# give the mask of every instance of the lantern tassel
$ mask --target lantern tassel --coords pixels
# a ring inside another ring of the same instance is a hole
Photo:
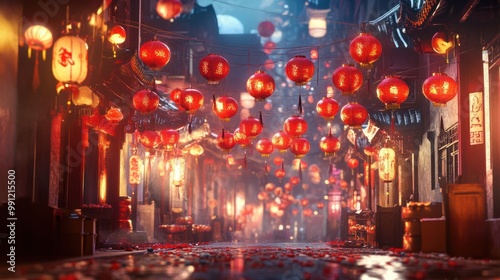
[[[302,167],[301,160],[299,160],[299,165],[298,176],[301,181],[302,181]]]
[[[246,151],[244,155],[243,165],[244,169],[247,169],[247,158]]]
[[[299,114],[302,114],[303,113],[302,102],[301,95],[299,94],[298,109]]]
[[[214,93],[212,101],[212,108],[215,112],[216,106],[216,98]]]
[[[259,111],[259,121],[262,126],[263,126],[263,122],[262,113],[263,112]]]
[[[36,51],[35,58],[34,71],[33,75],[32,88],[34,92],[38,90],[40,86],[40,82],[39,67],[38,51]]]

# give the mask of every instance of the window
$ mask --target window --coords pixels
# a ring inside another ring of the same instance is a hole
[[[439,177],[439,182],[441,188],[447,184],[456,182],[458,174],[458,131],[457,129],[459,124],[455,124],[448,128],[449,129],[444,130],[442,121],[441,126],[440,133],[438,137],[438,149],[439,159],[438,163]]]

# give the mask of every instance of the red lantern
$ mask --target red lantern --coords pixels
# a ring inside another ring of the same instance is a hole
[[[304,198],[300,200],[300,203],[302,207],[305,207],[309,205],[309,200],[306,198]]]
[[[157,147],[158,146],[160,142],[160,138],[157,132],[155,131],[144,131],[140,136],[140,143],[145,147],[149,149],[153,149]]]
[[[285,177],[286,173],[286,172],[284,168],[283,163],[281,167],[281,168],[276,170],[275,172],[275,176],[281,181],[281,179]],[[276,187],[275,191],[277,189]]]
[[[258,141],[257,142],[255,147],[257,151],[261,154],[262,157],[269,157],[269,155],[273,152],[274,148],[272,141],[268,138],[263,138]]]
[[[263,21],[261,22],[260,22],[257,29],[260,36],[265,37],[269,37],[274,33],[275,29],[275,28],[274,24],[270,21]]]
[[[299,183],[300,182],[300,178],[297,176],[292,176],[290,179],[290,184],[295,185]]]
[[[248,79],[246,85],[247,90],[249,94],[257,100],[263,100],[271,96],[275,89],[275,82],[272,76],[265,73],[265,71],[259,70]]]
[[[207,79],[209,84],[219,84],[220,80],[224,79],[228,75],[230,68],[228,61],[223,57],[219,55],[215,54],[209,54],[200,60],[199,67],[199,71],[202,76]]]
[[[438,32],[433,35],[431,43],[434,51],[439,54],[446,54],[450,49],[454,47],[454,43],[453,38],[451,38],[444,32]]]
[[[274,156],[273,162],[276,166],[280,166],[283,162],[283,158],[279,157],[281,156],[276,156],[275,158]],[[273,144],[274,146],[274,143]]]
[[[340,148],[340,142],[338,138],[332,135],[331,131],[328,135],[321,138],[319,144],[320,149],[325,153],[325,156],[331,156],[335,154]]]
[[[343,65],[335,70],[332,75],[332,81],[335,86],[341,91],[343,95],[351,95],[355,93],[362,86],[363,80],[363,76],[361,72],[357,68],[352,65],[347,64],[343,64]]]
[[[276,149],[277,149],[281,152],[285,152],[290,148],[292,143],[292,139],[290,135],[289,135],[285,132],[281,130],[273,135],[272,139],[272,143]]]
[[[361,105],[356,102],[351,102],[347,104],[341,109],[341,118],[345,125],[349,126],[353,128],[361,128],[361,126],[366,120],[368,116],[368,113],[364,106]]]
[[[333,120],[339,109],[339,105],[337,101],[335,99],[328,97],[323,97],[322,99],[318,101],[316,106],[316,110],[321,117],[328,121],[329,120]]]
[[[251,139],[255,138],[257,136],[261,133],[263,128],[262,124],[259,119],[258,119],[254,117],[250,116],[242,120],[239,125],[239,130],[244,134]]]
[[[276,47],[276,43],[275,43],[271,41],[266,41],[268,42],[264,43],[263,48],[264,52],[269,55],[269,54],[273,53],[272,52]]]
[[[377,96],[385,105],[386,109],[400,109],[400,104],[404,102],[407,98],[409,94],[409,88],[407,84],[403,80],[396,76],[386,76],[384,80],[381,81],[377,87],[376,92],[377,92]]]
[[[126,32],[124,28],[120,25],[116,25],[110,29],[108,37],[108,41],[114,45],[118,45],[126,41]]]
[[[232,117],[237,113],[238,109],[238,105],[237,101],[233,98],[228,96],[222,96],[217,98],[216,98],[213,106],[212,107],[214,114],[218,116],[221,119],[225,121],[229,121],[231,117]]]
[[[189,113],[193,113],[197,111],[203,105],[204,99],[204,98],[201,92],[195,89],[193,89],[189,88],[184,90],[181,96],[180,102],[180,106],[184,109]]]
[[[359,161],[355,158],[349,158],[347,162],[347,163],[349,167],[349,168],[354,169],[358,167]]]
[[[426,79],[423,84],[422,89],[424,96],[433,103],[434,106],[439,107],[445,107],[447,102],[451,100],[456,96],[458,88],[457,82],[455,80],[443,73],[433,73],[432,76]]]
[[[123,118],[123,115],[120,109],[119,108],[111,107],[107,112],[105,116],[105,118],[111,122],[116,123],[120,122]]]
[[[181,13],[183,9],[182,8],[182,2],[179,0],[158,0],[156,7],[156,10],[159,16],[166,20],[170,20],[175,18],[179,16]]]
[[[271,70],[275,68],[275,64],[273,60],[271,59],[266,59],[266,61],[264,63],[264,68],[268,70]]]
[[[183,90],[179,88],[176,88],[172,90],[169,95],[170,98],[174,103],[179,104],[182,97]]]
[[[153,40],[143,44],[140,48],[139,54],[142,62],[148,67],[152,70],[160,70],[169,62],[171,54],[169,47],[164,43],[157,40]]]
[[[298,55],[288,61],[285,67],[285,71],[288,78],[293,81],[296,85],[301,86],[299,85],[304,85],[311,80],[314,74],[314,70],[315,70],[313,62],[308,59],[304,56]]]
[[[171,129],[165,129],[160,131],[160,136],[161,144],[164,145],[166,150],[168,151],[172,151],[177,143],[178,143],[180,136],[179,132],[177,130]]]
[[[236,143],[235,144],[234,138],[232,133],[228,132],[223,129],[221,134],[217,136],[217,146],[223,150],[225,151],[229,151],[234,147]]]
[[[318,209],[323,209],[325,205],[324,202],[317,202],[316,206],[317,206]]]
[[[249,138],[243,133],[241,132],[239,128],[236,128],[233,134],[234,139],[235,143],[240,145],[243,148],[247,146],[251,143]]]
[[[155,110],[156,110],[159,105],[159,97],[153,92],[149,90],[145,89],[137,92],[133,97],[133,104],[135,109],[142,113],[149,113]]]
[[[308,125],[306,121],[306,120],[299,116],[291,116],[285,120],[283,130],[289,135],[293,137],[298,137],[302,135],[307,131]]]
[[[294,155],[295,153],[296,158],[301,158],[305,156],[309,151],[310,149],[310,145],[309,141],[305,138],[301,137],[294,139],[290,148],[290,150]]]
[[[349,52],[352,58],[362,66],[368,66],[375,62],[380,56],[382,52],[382,46],[379,40],[373,36],[367,33],[360,33],[357,37],[352,40],[349,46]]]

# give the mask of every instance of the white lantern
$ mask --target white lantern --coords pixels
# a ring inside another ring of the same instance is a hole
[[[170,163],[171,171],[170,175],[173,183],[176,187],[180,187],[180,186],[184,185],[185,167],[185,161],[183,157],[181,156],[175,156],[174,158],[170,159]]]
[[[85,41],[75,36],[62,36],[54,44],[53,48],[52,69],[54,77],[61,82],[71,84],[81,84],[86,78],[88,70],[88,66],[87,45]]]
[[[309,18],[309,22],[308,27],[309,31],[309,35],[314,38],[321,38],[325,36],[327,32],[327,23],[326,18],[328,14],[330,11],[330,9],[315,9],[307,8],[307,14]]]
[[[396,163],[395,151],[391,148],[386,146],[379,151],[379,178],[386,182],[390,182],[394,180],[395,177]]]

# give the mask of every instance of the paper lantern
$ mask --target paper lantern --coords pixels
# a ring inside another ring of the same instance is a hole
[[[233,134],[222,129],[222,130],[221,134],[218,135],[217,140],[217,146],[223,150],[224,151],[230,151],[235,145],[236,144],[234,140]]]
[[[238,105],[237,101],[233,98],[228,96],[223,96],[216,98],[212,107],[214,114],[222,120],[227,121],[237,113],[238,109]]]
[[[114,45],[118,45],[126,41],[126,32],[124,28],[120,25],[115,25],[109,30],[108,37],[108,41]]]
[[[170,98],[174,103],[179,104],[182,97],[183,90],[179,88],[176,88],[172,90],[169,95]]]
[[[297,137],[302,135],[307,131],[308,125],[306,120],[300,116],[295,115],[288,118],[284,121],[284,123],[283,130],[289,135],[293,137]]]
[[[328,121],[333,120],[335,115],[336,115],[339,110],[339,106],[338,102],[334,99],[329,97],[324,97],[316,103],[316,110],[318,114],[319,115],[323,118]]]
[[[140,143],[145,147],[149,149],[152,149],[157,147],[160,143],[160,138],[157,132],[156,131],[152,131],[148,130],[143,132],[142,132],[140,136]]]
[[[173,129],[164,129],[160,131],[160,141],[167,151],[172,151],[178,142],[180,138],[180,135],[178,131]]]
[[[314,75],[315,68],[313,62],[308,59],[304,56],[298,55],[288,61],[285,67],[286,76],[297,85],[304,85],[311,80]]]
[[[244,148],[245,147],[249,145],[251,142],[249,137],[248,139],[248,136],[241,132],[239,128],[236,128],[233,134],[234,142]]]
[[[347,164],[350,167],[348,168],[354,169],[358,167],[359,163],[359,162],[356,158],[352,158],[352,157],[348,159]]]
[[[292,137],[282,130],[280,130],[280,131],[274,134],[272,138],[272,142],[274,147],[281,152],[285,152],[291,147],[292,141]]]
[[[91,88],[87,86],[83,86],[77,87],[73,85],[65,88],[69,89],[71,92],[71,97],[72,103],[76,106],[89,106],[94,108],[98,106],[100,102],[100,98],[94,92]]]
[[[263,47],[264,53],[268,54],[268,55],[272,53],[272,52],[276,47],[276,43],[275,43],[272,41],[268,41],[264,43]]]
[[[204,78],[208,80],[208,84],[217,84],[228,75],[230,68],[229,64],[225,58],[219,55],[215,54],[209,54],[201,59],[199,65],[199,72]]]
[[[248,79],[246,85],[247,90],[249,94],[257,100],[264,100],[272,95],[275,89],[275,82],[273,77],[265,73],[265,71],[259,70]]]
[[[197,157],[201,156],[204,152],[204,148],[199,144],[198,143],[194,143],[194,144],[190,146],[189,151],[190,155]]]
[[[379,40],[373,36],[367,33],[363,32],[351,41],[349,47],[349,52],[352,58],[362,66],[368,66],[376,62],[381,55],[382,51],[382,46]]]
[[[145,43],[140,47],[139,56],[141,61],[148,67],[152,70],[158,71],[162,69],[169,61],[171,56],[171,52],[168,46],[164,43],[160,41],[156,40],[152,40]]]
[[[174,186],[179,187],[183,185],[184,185],[185,177],[185,161],[183,157],[181,156],[175,156],[169,160],[169,164],[171,167],[170,177]]]
[[[105,116],[106,119],[114,123],[118,123],[119,122],[123,119],[123,115],[120,109],[115,107],[111,107],[107,112]]]
[[[159,105],[159,98],[157,94],[149,90],[145,89],[143,90],[137,91],[133,97],[133,105],[135,109],[142,113],[149,113],[157,109]]]
[[[28,57],[31,57],[31,50],[40,51],[44,51],[51,47],[53,43],[53,36],[50,30],[44,26],[38,25],[33,25],[26,29],[24,36],[25,41],[29,48],[28,51]],[[44,60],[46,55],[43,55]]]
[[[458,86],[456,81],[450,77],[443,73],[433,73],[431,77],[427,78],[424,82],[422,86],[422,90],[424,95],[428,100],[432,102],[434,106],[439,107],[445,107],[447,102],[453,99],[456,95],[458,90]]]
[[[319,144],[320,149],[324,152],[325,156],[330,156],[335,155],[336,152],[340,149],[341,145],[339,139],[333,135],[330,130],[328,135],[321,138]]]
[[[74,36],[61,36],[54,44],[52,62],[52,71],[55,78],[59,81],[68,84],[80,84],[86,79],[88,71],[88,64],[87,45],[81,38]]]
[[[239,130],[244,134],[251,139],[252,139],[259,135],[262,131],[263,127],[261,121],[254,117],[250,116],[245,119],[242,120],[239,125]]]
[[[286,173],[286,171],[285,171],[283,163],[281,164],[281,168],[276,170],[275,172],[275,176],[281,181],[281,179],[285,177]],[[276,189],[282,189],[278,187],[279,188],[275,188],[275,195],[276,193]],[[278,194],[281,195],[281,194],[282,193]]]
[[[432,47],[435,52],[439,54],[445,54],[451,49],[454,47],[454,42],[453,38],[444,32],[438,32],[433,35],[431,42]]]
[[[296,158],[301,158],[305,156],[309,151],[310,149],[310,145],[309,141],[306,138],[300,137],[294,139],[290,148],[290,151],[294,154]]]
[[[387,147],[381,148],[378,155],[379,157],[379,178],[385,182],[389,182],[393,181],[395,177],[396,167],[396,161],[395,152],[392,148],[385,146]]]
[[[404,102],[407,98],[409,94],[409,88],[407,84],[401,79],[397,76],[386,76],[384,80],[381,81],[377,87],[376,91],[378,99],[385,104],[386,109],[400,109],[400,104]]]
[[[275,29],[275,28],[274,24],[270,21],[263,21],[259,23],[257,30],[260,36],[265,37],[269,37],[274,33]]]
[[[166,20],[170,20],[175,18],[179,16],[182,12],[183,8],[182,7],[182,2],[179,0],[158,0],[156,7],[157,12],[160,17]]]
[[[341,91],[343,95],[351,95],[361,88],[363,81],[363,76],[361,72],[357,68],[352,65],[348,64],[344,64],[335,70],[332,75],[332,81],[335,86]]]
[[[274,148],[272,141],[268,138],[263,138],[258,141],[257,142],[255,146],[256,150],[260,153],[262,157],[269,157],[269,155],[273,152]]]
[[[180,99],[180,106],[184,109],[189,113],[194,113],[203,105],[204,99],[204,98],[201,92],[195,89],[190,88],[188,89],[184,89]]]
[[[341,109],[341,118],[345,125],[349,126],[353,128],[361,128],[361,126],[366,120],[368,116],[368,113],[365,107],[356,102],[351,102],[347,104]]]
[[[281,156],[277,156],[273,158],[273,162],[276,166],[280,166],[283,162],[283,158],[279,157]],[[273,144],[274,146],[274,141]]]

